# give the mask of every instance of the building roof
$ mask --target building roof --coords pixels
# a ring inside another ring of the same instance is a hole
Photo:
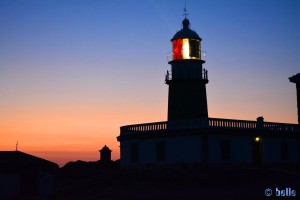
[[[202,40],[196,32],[190,29],[190,23],[188,19],[186,17],[182,22],[183,28],[175,34],[171,40],[172,41],[178,39],[188,38],[191,39],[196,39],[201,41]]]
[[[21,170],[54,170],[60,167],[55,163],[35,156],[19,151],[0,151],[0,170],[20,171]]]
[[[102,152],[106,152],[104,151],[108,152],[111,152],[113,150],[110,150],[106,145],[99,151]]]

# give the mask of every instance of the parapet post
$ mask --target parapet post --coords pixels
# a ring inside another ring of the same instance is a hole
[[[256,128],[261,129],[265,128],[264,127],[264,118],[261,116],[257,118],[257,121]]]

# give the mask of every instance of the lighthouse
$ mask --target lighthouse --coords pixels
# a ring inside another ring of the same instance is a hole
[[[255,121],[218,118],[214,118],[208,117],[208,112],[206,88],[208,82],[208,74],[204,66],[206,62],[206,55],[201,49],[201,44],[202,40],[196,32],[191,29],[190,21],[186,17],[186,8],[184,13],[185,17],[182,22],[182,28],[171,38],[172,50],[169,61],[171,69],[167,71],[165,78],[165,82],[168,86],[168,120],[164,121],[127,125],[120,127],[120,135],[116,138],[120,143],[120,162],[122,167],[135,169],[139,167],[151,168],[155,166],[167,166],[166,168],[182,166],[198,167],[202,168],[221,166],[258,166],[262,164],[265,166],[298,164],[300,156],[299,147],[299,128],[298,124],[290,124],[270,122],[266,122],[262,116]],[[297,90],[299,84],[298,75],[290,77],[290,81],[297,84]]]
[[[168,98],[168,121],[201,118],[207,118],[208,114],[206,90],[206,85],[208,82],[207,70],[202,66],[205,62],[205,53],[201,51],[201,42],[202,40],[196,32],[190,29],[190,21],[185,17],[182,23],[182,29],[175,34],[171,40],[172,46],[172,59],[168,62],[171,66],[171,72],[167,71],[165,82],[169,87]]]

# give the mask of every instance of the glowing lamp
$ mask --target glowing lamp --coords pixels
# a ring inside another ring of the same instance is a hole
[[[200,52],[200,44],[199,40],[193,39],[184,38],[182,39],[177,39],[172,41],[173,47],[173,60],[190,59],[199,59],[199,61],[201,57]]]
[[[258,137],[256,137],[255,140],[255,142],[260,142],[260,138]]]

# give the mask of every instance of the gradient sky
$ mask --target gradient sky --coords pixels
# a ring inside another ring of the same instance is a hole
[[[163,121],[167,120],[167,99],[168,87],[164,83],[164,75],[170,67],[167,62],[167,53],[171,51],[170,39],[182,26],[184,1],[123,0],[42,0],[0,0],[0,150],[15,150],[15,143],[19,141],[19,150],[56,162],[61,165],[69,161],[83,160],[94,161],[99,159],[99,149],[106,145],[113,150],[112,155],[113,159],[119,159],[119,144],[116,139],[120,126],[130,124]],[[196,31],[202,39],[202,49],[207,52],[207,62],[204,67],[208,69],[209,83],[207,87],[209,117],[254,120],[259,116],[263,116],[265,121],[291,123],[297,123],[295,84],[289,82],[288,77],[300,72],[300,0],[249,0],[211,1],[187,0],[187,7],[192,29]]]

